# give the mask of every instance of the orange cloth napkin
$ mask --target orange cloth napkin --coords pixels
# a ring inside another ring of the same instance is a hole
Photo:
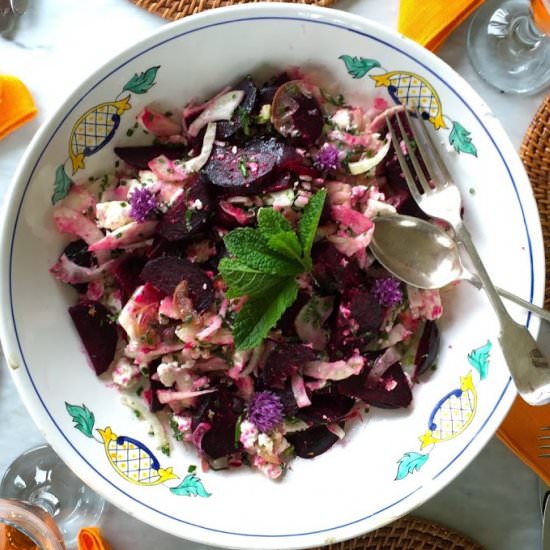
[[[79,530],[77,539],[78,545],[78,550],[110,550],[110,546],[103,538],[98,527],[85,527]]]
[[[26,87],[19,79],[12,76],[4,75],[0,75],[0,139],[1,139],[30,120],[36,115],[37,111],[34,101],[30,93]]]
[[[498,436],[514,453],[550,486],[550,458],[539,458],[540,453],[550,453],[550,449],[542,450],[538,449],[539,444],[550,444],[550,440],[543,442],[539,440],[539,436],[544,435],[550,436],[550,430],[546,432],[541,432],[541,427],[550,425],[550,405],[538,406],[531,406],[517,396],[507,416],[497,431]]]
[[[428,49],[433,51],[437,49],[454,29],[461,23],[477,8],[482,4],[483,0],[400,0],[398,27],[399,32],[421,44]]]

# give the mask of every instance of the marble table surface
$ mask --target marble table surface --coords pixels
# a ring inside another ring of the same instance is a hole
[[[72,90],[93,68],[134,41],[165,23],[162,19],[135,6],[128,0],[30,0],[28,10],[8,36],[0,37],[0,73],[18,75],[27,85],[38,104],[39,114],[36,119],[0,142],[0,201],[3,196],[24,150],[41,123],[45,121]],[[415,511],[417,515],[443,523],[472,537],[489,550],[534,550],[540,547],[541,518],[539,510],[537,477],[495,437],[489,443],[472,463],[445,489]],[[529,123],[545,93],[527,97],[506,96],[488,87],[473,72],[465,52],[467,21],[452,34],[438,53],[472,84],[501,121],[517,149]],[[20,452],[44,441],[30,419],[17,395],[4,361],[0,359],[0,473]],[[200,550],[208,547],[179,539],[150,527],[110,506],[100,525],[114,550],[144,550],[154,547],[164,550]],[[391,27],[396,28],[398,0],[339,0],[334,8],[364,15]],[[550,354],[550,331],[547,324],[542,326],[538,342]]]

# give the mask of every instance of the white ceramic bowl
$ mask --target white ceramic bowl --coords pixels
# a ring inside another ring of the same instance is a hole
[[[196,473],[208,495],[174,495],[169,489],[186,477],[189,465],[198,463],[194,451],[180,446],[167,458],[156,449],[145,422],[140,422],[120,401],[117,392],[96,379],[87,362],[66,310],[73,296],[47,272],[64,246],[51,221],[51,200],[57,175],[58,187],[63,185],[62,172],[71,173],[75,152],[71,133],[85,113],[95,112],[98,105],[118,101],[128,80],[156,66],[155,84],[143,95],[130,90],[130,109],[120,114],[118,127],[94,138],[82,154],[75,178],[99,174],[113,162],[113,145],[129,142],[127,134],[142,106],[155,102],[177,108],[193,97],[207,97],[244,74],[263,75],[291,64],[313,72],[353,101],[367,102],[378,96],[405,101],[421,93],[431,105],[432,120],[451,168],[463,190],[466,218],[487,265],[499,285],[540,304],[543,294],[543,245],[537,211],[526,176],[517,155],[494,116],[466,82],[438,58],[407,39],[364,19],[337,11],[306,6],[261,4],[209,11],[166,26],[109,61],[85,80],[36,136],[20,166],[7,197],[2,220],[2,344],[18,390],[33,419],[60,456],[80,477],[115,505],[151,525],[188,539],[231,548],[305,548],[349,538],[376,528],[411,511],[447,485],[472,460],[496,430],[516,395],[497,344],[495,319],[483,294],[463,284],[445,297],[446,313],[441,322],[442,342],[438,367],[428,381],[415,387],[413,405],[407,411],[372,410],[367,419],[328,452],[312,460],[296,459],[284,479],[277,483],[249,470]],[[129,481],[112,462],[96,430],[109,427],[115,435],[133,439],[137,448],[151,449],[163,469],[170,468],[180,478],[149,486]],[[369,59],[353,77],[342,59],[342,55]],[[519,321],[529,321],[524,312],[513,310]],[[66,403],[77,406],[70,415]],[[453,142],[462,152],[453,152]]]

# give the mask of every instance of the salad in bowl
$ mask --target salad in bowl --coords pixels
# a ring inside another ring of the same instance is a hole
[[[165,411],[175,439],[194,446],[203,463],[215,469],[249,465],[274,479],[281,476],[293,455],[309,459],[326,451],[345,435],[345,424],[362,418],[369,406],[395,408],[410,406],[413,382],[434,365],[439,341],[436,320],[443,314],[439,292],[417,289],[401,283],[376,263],[368,248],[377,215],[412,209],[410,197],[385,130],[386,120],[401,110],[378,96],[367,109],[348,104],[342,94],[333,97],[294,67],[259,85],[248,75],[203,102],[191,102],[175,112],[164,112],[147,105],[137,116],[137,129],[153,137],[150,145],[116,147],[120,161],[114,173],[71,185],[52,210],[56,229],[72,239],[51,269],[53,276],[76,289],[79,298],[68,310],[98,376],[105,372],[131,405],[142,399],[139,415]],[[166,450],[172,448],[165,428],[157,434]]]

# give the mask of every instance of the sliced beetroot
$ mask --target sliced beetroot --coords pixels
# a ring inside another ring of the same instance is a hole
[[[397,362],[386,370],[382,377],[375,380],[371,380],[368,375],[368,369],[364,369],[360,374],[352,376],[337,383],[338,391],[344,395],[360,399],[364,402],[375,407],[391,409],[407,407],[410,403],[412,399],[412,394],[410,385],[406,376],[402,369],[400,364]]]
[[[182,281],[186,281],[189,297],[193,304],[194,309],[200,313],[207,309],[214,299],[214,290],[212,281],[204,271],[196,265],[183,258],[172,256],[161,256],[148,261],[141,272],[140,276],[142,280],[150,283],[163,293],[170,296],[173,294],[176,288]]]
[[[88,245],[82,238],[69,243],[63,251],[69,260],[80,266],[90,268],[95,264],[93,254],[88,249]],[[75,284],[70,285],[80,294],[86,294],[88,286],[87,283]]]
[[[246,76],[233,89],[238,90],[242,90],[245,94],[241,102],[234,115],[230,121],[221,121],[217,123],[216,132],[218,139],[226,140],[235,134],[238,130],[243,129],[244,118],[250,117],[256,106],[258,98],[258,89],[250,76]]]
[[[282,390],[278,389],[273,389],[268,390],[271,391],[277,395],[281,401],[283,405],[283,413],[285,417],[295,417],[299,410],[299,408],[295,398],[294,393],[290,387],[288,387]]]
[[[244,411],[244,404],[241,399],[231,394],[227,389],[221,387],[218,391],[214,393],[212,398],[209,403],[203,421],[210,424],[210,429],[206,431],[201,441],[201,449],[209,458],[215,460],[236,452],[240,450],[241,446],[239,440],[235,437],[237,421]]]
[[[304,291],[300,291],[295,301],[287,308],[278,322],[276,328],[280,329],[284,337],[297,337],[296,333],[295,322],[296,317],[302,308],[310,300],[310,295]]]
[[[281,85],[274,96],[272,104],[271,119],[275,128],[280,134],[301,144],[308,145],[314,144],[321,135],[324,123],[323,116],[318,102],[315,97],[315,88],[310,84],[300,80],[292,80]]]
[[[322,454],[328,450],[339,440],[338,436],[333,433],[325,425],[318,425],[302,431],[292,433],[285,436],[289,442],[293,445],[296,455],[302,458],[313,458]]]
[[[282,85],[290,80],[288,73],[282,72],[269,80],[261,87],[259,91],[260,99],[260,104],[271,104],[275,95],[277,91]]]
[[[147,371],[150,386],[150,395],[149,408],[151,412],[158,412],[162,410],[165,406],[159,400],[157,394],[157,390],[165,390],[166,386],[156,377],[157,369],[162,360],[157,359],[148,364]]]
[[[350,317],[357,327],[357,333],[360,335],[367,333],[377,332],[383,321],[384,311],[374,296],[368,291],[356,288],[346,293],[346,298],[345,303],[350,312]]]
[[[172,160],[185,158],[187,151],[187,147],[179,145],[160,145],[135,146],[119,147],[115,147],[114,151],[117,156],[128,164],[140,170],[148,170],[150,161],[159,156],[163,155]]]
[[[93,263],[93,254],[88,249],[88,245],[83,239],[79,239],[69,243],[62,252],[67,256],[67,258],[76,264],[83,267],[92,267]]]
[[[324,241],[313,246],[312,253],[313,269],[312,273],[315,280],[319,287],[326,292],[331,293],[335,291],[342,291],[347,288],[354,288],[362,284],[364,277],[361,270],[356,262],[352,259],[348,258],[338,251],[331,243]]]
[[[274,138],[257,137],[252,139],[242,146],[238,147],[233,145],[216,145],[205,167],[204,172],[212,184],[223,189],[227,192],[243,194],[252,194],[260,192],[265,181],[273,172],[285,154],[285,145],[281,140]]]
[[[107,371],[114,358],[118,339],[118,334],[116,326],[108,309],[100,303],[95,301],[84,301],[68,308],[69,313],[91,362],[95,372],[98,376]]]
[[[433,321],[426,321],[417,349],[414,362],[415,366],[412,377],[414,381],[421,375],[434,366],[438,355],[440,342],[440,333],[437,324]]]
[[[214,208],[215,204],[208,180],[202,176],[198,176],[182,195],[178,197],[174,203],[162,218],[157,227],[156,233],[169,241],[179,240],[190,237],[205,229],[208,220]]]
[[[135,289],[143,283],[140,274],[146,262],[146,258],[141,256],[131,255],[114,265],[112,272],[115,279],[122,291],[124,302],[128,300],[130,296],[134,293]]]
[[[284,389],[287,383],[293,375],[299,373],[304,363],[315,359],[315,352],[309,347],[300,344],[286,343],[278,343],[267,357],[263,370],[263,381],[267,388]]]
[[[329,320],[331,331],[327,350],[331,360],[345,359],[356,351],[364,352],[369,348],[369,344],[378,338],[378,331],[383,319],[384,310],[372,295],[363,288],[353,288],[346,291],[341,298],[338,306]]]
[[[333,391],[328,392],[314,392],[311,397],[311,405],[307,407],[300,409],[296,415],[297,417],[311,425],[329,424],[343,420],[354,406],[355,400],[351,397],[346,396]]]

